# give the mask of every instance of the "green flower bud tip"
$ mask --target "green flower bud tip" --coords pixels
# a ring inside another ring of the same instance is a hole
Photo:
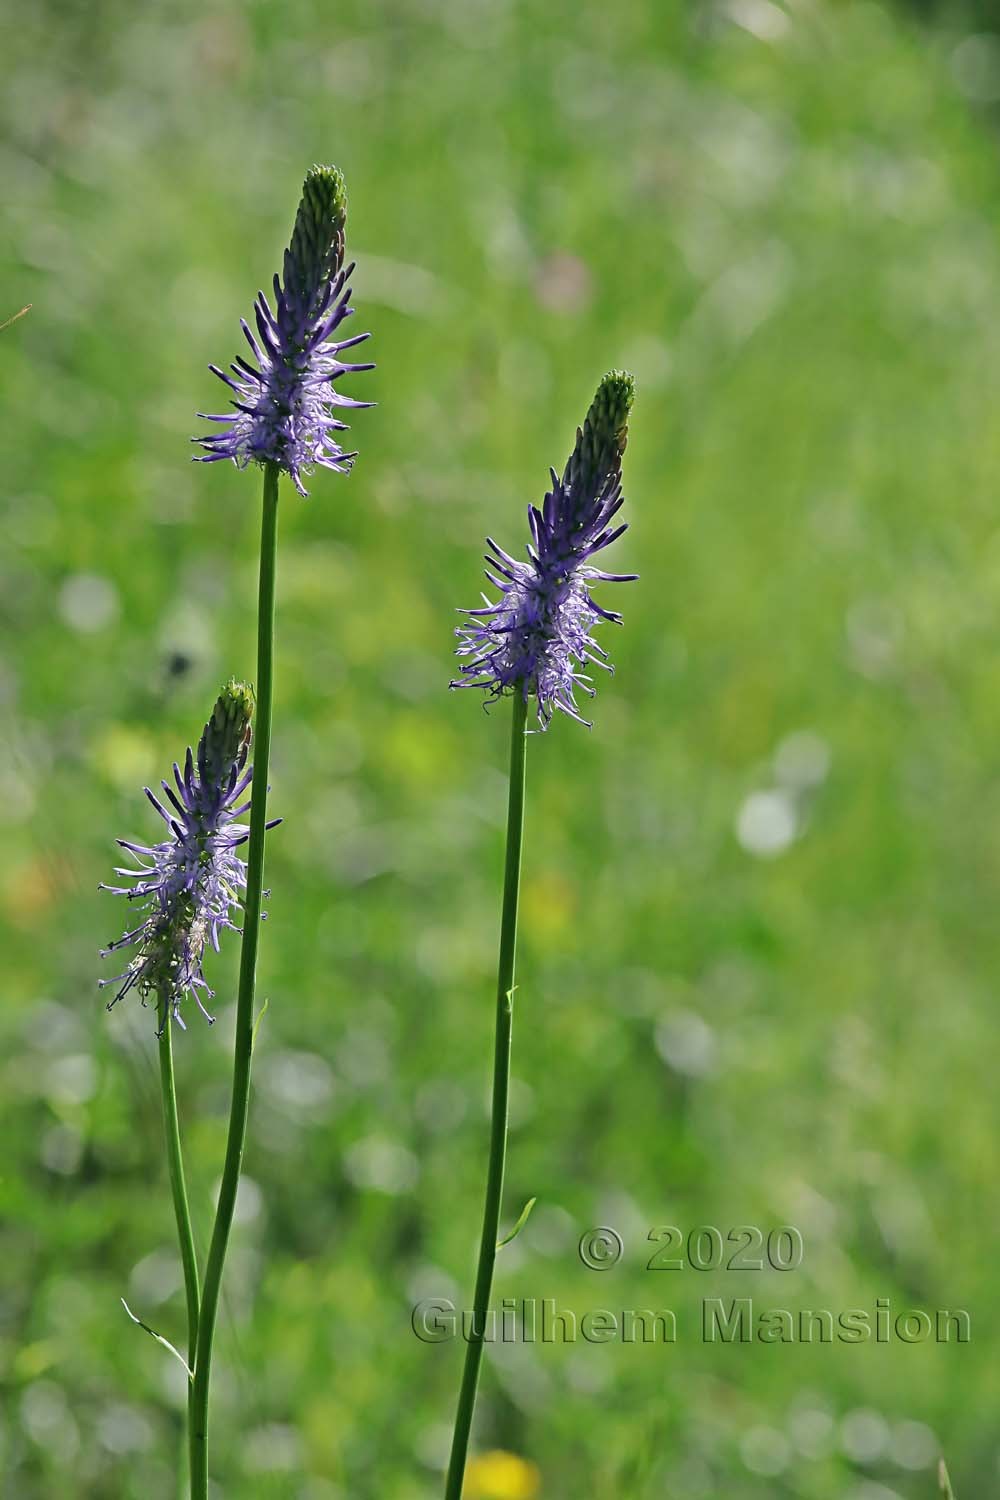
[[[634,377],[628,371],[614,370],[606,374],[602,379],[585,421],[585,430],[589,428],[593,432],[595,443],[612,442],[623,452],[627,441],[627,425],[635,393]]]
[[[346,184],[342,173],[336,167],[314,166],[306,176],[286,260],[286,273],[290,267],[301,279],[302,287],[314,287],[338,271],[343,256],[347,206]]]
[[[222,767],[234,764],[240,756],[242,750],[250,744],[254,697],[252,687],[233,678],[222,690],[203,732],[198,750],[198,762],[205,767],[211,780],[213,771],[218,774]]]
[[[627,442],[627,424],[634,396],[634,379],[630,373],[623,371],[611,371],[601,380],[582,427],[578,429],[575,447],[569,462],[566,477],[578,492],[595,493],[619,467]]]

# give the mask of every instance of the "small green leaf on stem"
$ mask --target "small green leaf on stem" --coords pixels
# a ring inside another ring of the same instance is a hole
[[[534,1206],[537,1201],[537,1197],[531,1197],[527,1202],[513,1228],[508,1235],[497,1241],[496,1248],[498,1250],[510,1243],[517,1237],[526,1224]]]
[[[269,1002],[268,998],[265,998],[261,1009],[254,1024],[251,1042],[251,1054],[255,1050],[258,1031],[265,1014],[268,1008]]]
[[[185,1369],[189,1379],[193,1379],[193,1372],[183,1356],[172,1343],[135,1315],[129,1307],[124,1298],[120,1298],[123,1306],[130,1319],[138,1326],[148,1333],[152,1338],[164,1347],[176,1357]]]
[[[24,316],[31,308],[32,304],[28,304],[22,308],[0,325],[0,331],[2,331]]]

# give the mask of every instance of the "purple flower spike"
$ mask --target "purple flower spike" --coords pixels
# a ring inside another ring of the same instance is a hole
[[[300,475],[318,464],[341,473],[349,472],[356,454],[342,449],[337,437],[349,428],[335,414],[335,408],[364,408],[374,403],[351,400],[334,388],[342,375],[375,368],[372,363],[345,363],[341,355],[370,336],[366,333],[338,341],[331,337],[352,313],[348,280],[355,266],[344,266],[346,209],[345,179],[337,168],[316,166],[307,174],[290,244],[284,255],[283,280],[273,277],[274,309],[261,291],[254,307],[254,329],[244,319],[240,322],[255,363],[239,356],[227,374],[215,365],[209,367],[233,392],[233,413],[198,415],[220,426],[220,431],[192,440],[206,450],[197,461],[231,460],[238,466],[273,463],[289,475],[301,496],[307,495]]]
[[[252,691],[244,685],[233,681],[223,691],[202,734],[196,756],[188,748],[183,769],[174,763],[174,785],[162,781],[163,801],[147,787],[146,796],[167,825],[171,837],[150,847],[120,839],[116,842],[136,860],[138,868],[118,867],[115,872],[133,884],[100,887],[139,903],[142,920],[101,953],[102,957],[133,946],[137,951],[124,972],[99,984],[120,986],[108,1009],[135,988],[143,1000],[155,996],[160,1030],[171,1013],[183,1028],[179,1005],[184,997],[191,995],[209,1021],[213,1019],[202,1004],[201,993],[212,996],[201,967],[206,943],[218,951],[220,935],[226,929],[238,931],[231,918],[246,886],[245,863],[236,850],[249,839],[249,829],[237,821],[250,805],[246,797],[253,772],[247,761],[251,738]]]
[[[634,380],[627,372],[612,371],[601,382],[561,479],[551,470],[552,486],[541,507],[529,506],[528,518],[533,542],[527,547],[528,563],[514,559],[488,538],[487,579],[502,595],[496,604],[483,594],[484,608],[463,611],[472,623],[457,627],[461,676],[451,687],[483,687],[493,699],[513,690],[536,698],[538,727],[546,729],[556,708],[589,727],[579,712],[574,696],[577,686],[589,696],[595,695],[585,663],[612,670],[605,651],[591,637],[593,627],[603,621],[621,622],[621,616],[596,604],[589,593],[592,583],[631,581],[638,575],[608,573],[590,565],[589,559],[615,541],[628,527],[611,523],[622,506],[621,461],[627,440],[627,423],[634,396]]]

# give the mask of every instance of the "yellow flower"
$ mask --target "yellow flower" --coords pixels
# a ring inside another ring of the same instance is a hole
[[[539,1493],[540,1475],[535,1465],[511,1453],[495,1450],[473,1458],[468,1464],[463,1492],[464,1500],[533,1500]]]

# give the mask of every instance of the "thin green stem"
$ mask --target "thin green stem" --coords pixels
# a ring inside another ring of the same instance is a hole
[[[189,1368],[194,1364],[199,1318],[199,1286],[197,1262],[183,1164],[176,1097],[172,1047],[172,1014],[169,1004],[164,1000],[165,1016],[159,1038],[159,1056],[162,1099],[169,1174],[183,1269],[188,1325],[187,1357]]]
[[[483,1223],[474,1293],[472,1327],[468,1339],[444,1500],[460,1500],[476,1396],[497,1247],[506,1154],[515,956],[523,823],[526,733],[526,701],[518,690],[513,697],[506,851],[499,956],[490,1145]]]
[[[278,491],[278,468],[268,463],[264,472],[259,582],[255,735],[246,892],[237,1007],[232,1096],[225,1162],[203,1287],[190,1405],[190,1450],[191,1500],[206,1500],[208,1483],[208,1405],[212,1350],[223,1271],[233,1217],[247,1129],[252,1051],[256,966],[261,918],[267,791],[272,709],[274,595]]]

